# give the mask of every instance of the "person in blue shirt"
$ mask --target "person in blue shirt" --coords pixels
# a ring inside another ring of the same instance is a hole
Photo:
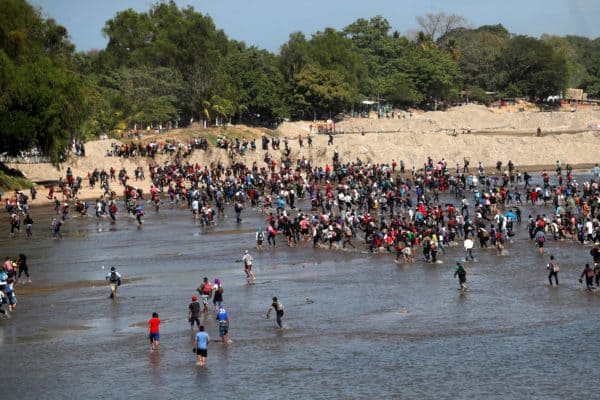
[[[194,346],[193,351],[196,355],[198,360],[197,365],[201,366],[205,366],[207,355],[207,347],[210,342],[209,335],[205,331],[204,325],[199,325],[199,332],[196,333],[194,341]]]
[[[276,203],[277,207],[277,215],[279,216],[283,211],[285,204],[284,200],[279,196],[278,195]]]
[[[221,339],[224,344],[228,344],[230,342],[229,337],[229,324],[230,322],[228,314],[222,306],[217,314],[217,320],[219,324],[219,334]]]
[[[544,244],[546,239],[546,235],[544,230],[543,228],[539,228],[535,234],[534,237],[537,246],[539,250],[539,253],[542,254],[544,253]]]
[[[142,225],[143,223],[142,219],[141,219],[144,214],[143,207],[139,205],[138,205],[135,210],[136,219],[137,219],[139,225]]]
[[[509,210],[505,215],[505,216],[507,219],[510,218],[514,221],[516,221],[517,217],[513,210]]]

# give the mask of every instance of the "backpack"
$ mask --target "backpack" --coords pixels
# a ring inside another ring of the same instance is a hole
[[[262,240],[260,241],[264,240],[264,234],[261,232],[259,232],[258,235],[258,240]]]
[[[116,283],[118,287],[119,286],[121,285],[121,281],[120,277],[117,276],[116,272],[112,271],[114,272],[111,272],[110,281],[112,283]]]
[[[208,282],[203,285],[202,292],[205,295],[210,295],[210,294],[212,291],[212,285]]]
[[[540,243],[546,242],[545,241],[545,237],[544,235],[540,235],[537,241]]]

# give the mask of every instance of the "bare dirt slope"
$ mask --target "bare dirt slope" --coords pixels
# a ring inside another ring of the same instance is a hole
[[[421,167],[429,155],[435,160],[446,159],[452,166],[468,158],[473,166],[480,160],[488,167],[500,160],[505,163],[511,160],[520,167],[550,165],[557,161],[580,165],[600,162],[600,131],[596,128],[600,122],[600,110],[579,110],[575,112],[501,112],[481,106],[470,105],[441,112],[402,113],[400,118],[390,119],[350,119],[338,123],[336,128],[347,133],[334,136],[334,146],[327,146],[327,136],[313,134],[313,147],[309,149],[305,140],[303,149],[298,146],[297,135],[307,136],[311,122],[284,123],[276,130],[279,135],[289,137],[293,158],[307,157],[319,166],[331,161],[334,150],[338,151],[343,161],[359,158],[364,161],[377,162],[387,162],[403,160],[408,168]],[[133,170],[140,165],[147,171],[149,159],[137,157],[132,159],[107,157],[106,152],[114,140],[89,141],[86,145],[86,157],[72,157],[59,170],[48,164],[14,164],[9,166],[19,169],[30,179],[37,182],[56,180],[62,175],[67,166],[71,166],[75,175],[84,177],[95,168],[109,170],[111,166],[118,170],[124,167],[133,178]],[[208,151],[195,151],[188,161],[206,166],[212,162],[230,163],[226,152],[211,146]],[[264,153],[260,150],[237,159],[248,164],[255,162],[262,166]],[[191,133],[183,131],[156,137],[159,142],[167,137],[184,141]],[[265,131],[258,130],[244,130],[235,136],[260,137]],[[455,129],[458,133],[469,127],[473,130],[471,134],[452,134]],[[146,181],[134,183],[147,190],[151,182]],[[160,156],[155,160],[161,163],[168,160],[169,156]],[[281,156],[280,152],[271,150],[271,154],[278,160]],[[534,133],[539,126],[542,130],[542,137],[537,137]],[[367,132],[363,137],[359,132],[363,130]],[[193,134],[203,134],[197,130]]]

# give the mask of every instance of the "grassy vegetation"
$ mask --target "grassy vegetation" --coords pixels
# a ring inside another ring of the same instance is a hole
[[[13,191],[16,189],[23,189],[32,187],[32,183],[25,178],[17,176],[9,175],[7,172],[0,170],[0,192],[7,193]]]

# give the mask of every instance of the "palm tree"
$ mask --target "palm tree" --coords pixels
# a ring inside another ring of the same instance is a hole
[[[208,122],[209,124],[211,120],[211,116],[210,112],[211,106],[210,102],[203,100],[202,103],[202,116],[204,117],[203,126],[206,129]]]
[[[212,107],[211,108],[215,115],[215,122],[217,126],[219,123],[219,119],[224,120],[229,119],[235,112],[234,102],[216,95],[211,98]]]
[[[460,59],[462,54],[458,44],[455,39],[449,39],[445,45],[446,50],[455,61],[461,60]]]
[[[423,50],[431,50],[431,49],[436,47],[436,46],[431,36],[427,34],[420,30],[417,34],[416,38],[416,42],[419,47]]]

